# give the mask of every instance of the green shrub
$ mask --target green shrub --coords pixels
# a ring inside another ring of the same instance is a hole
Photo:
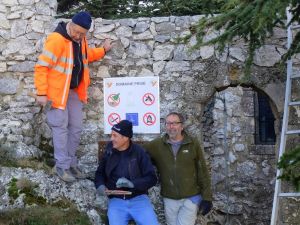
[[[283,154],[278,163],[278,169],[282,169],[282,173],[278,178],[292,183],[295,188],[297,192],[300,192],[300,145],[295,148],[287,151]]]

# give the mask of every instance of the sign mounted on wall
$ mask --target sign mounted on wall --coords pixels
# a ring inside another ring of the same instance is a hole
[[[104,78],[103,84],[104,96],[104,133],[107,134],[111,133],[111,127],[120,121],[125,119],[130,120],[133,124],[133,133],[160,133],[160,114],[159,107],[160,109],[159,100],[159,77],[121,77],[119,78]]]

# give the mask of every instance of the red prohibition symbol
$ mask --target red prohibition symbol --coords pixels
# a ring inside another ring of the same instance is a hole
[[[114,107],[118,106],[120,102],[120,93],[116,94],[110,94],[107,99],[107,102],[109,106]]]
[[[121,120],[121,118],[119,114],[115,113],[111,113],[108,117],[108,123],[112,126],[120,122]]]
[[[143,99],[143,103],[148,106],[152,105],[153,103],[154,105],[155,100],[155,96],[151,93],[146,93],[145,95],[144,93]]]
[[[156,120],[156,115],[155,117],[154,113],[148,112],[146,113],[145,113],[143,117],[143,121],[147,126],[151,126],[155,124]]]

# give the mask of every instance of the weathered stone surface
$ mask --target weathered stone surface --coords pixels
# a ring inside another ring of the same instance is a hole
[[[153,63],[153,71],[155,75],[159,75],[163,70],[166,64],[166,62],[162,61],[157,62]]]
[[[161,45],[159,46],[158,46],[154,49],[153,53],[153,57],[155,61],[165,60],[169,60],[171,59],[173,55],[172,54],[174,50],[174,46],[170,45]]]
[[[121,42],[124,48],[127,48],[128,47],[130,43],[129,39],[125,38],[122,38],[121,36]]]
[[[18,5],[18,0],[2,0],[2,4],[8,6],[13,6]]]
[[[173,72],[186,71],[190,70],[190,63],[185,61],[173,61],[175,62],[170,61],[172,62],[167,62],[166,67],[166,71],[169,72]]]
[[[143,68],[139,74],[141,74],[139,75],[143,77],[150,76],[154,76],[154,73],[151,71],[147,69]]]
[[[171,36],[167,35],[156,35],[155,37],[155,41],[162,43],[166,43],[165,42],[170,40],[171,38]]]
[[[133,31],[135,33],[142,33],[146,31],[149,27],[150,26],[149,23],[145,22],[138,22],[135,27]]]
[[[132,29],[130,27],[124,26],[122,26],[116,29],[116,35],[119,37],[131,37],[132,33]]]
[[[95,29],[95,34],[100,33],[106,33],[110,32],[115,29],[115,25],[114,24],[110,24],[110,25],[98,27]]]
[[[21,142],[17,142],[16,144],[10,147],[11,148],[9,152],[10,157],[17,160],[19,159],[32,158],[37,158],[42,155],[41,154],[40,150],[35,146],[31,145],[32,146],[29,146]],[[20,139],[16,141],[21,141]]]
[[[21,18],[21,13],[12,13],[8,15],[7,18],[8,19],[10,20],[15,19]]]
[[[214,54],[214,47],[212,46],[204,46],[200,48],[200,55],[202,59],[207,59],[211,58]]]
[[[152,17],[151,20],[152,21],[156,23],[168,22],[170,19],[169,17]]]
[[[56,13],[58,2],[57,0],[47,0],[46,2],[50,7],[53,11],[52,12],[53,15],[57,14]]]
[[[137,21],[136,19],[120,19],[119,22],[122,26],[134,27],[136,25]]]
[[[5,56],[18,52],[20,52],[24,50],[24,46],[28,44],[29,44],[28,40],[24,37],[22,36],[15,39],[9,40],[7,44],[7,48],[1,53]],[[30,48],[31,53],[33,52],[32,48]],[[31,45],[32,46],[33,43],[30,43]]]
[[[133,35],[133,39],[136,40],[149,40],[153,39],[153,36],[150,31],[148,31],[148,30],[144,32],[136,35]]]
[[[46,2],[40,1],[35,4],[37,13],[41,15],[43,15],[50,16],[51,14],[51,10],[49,6]]]
[[[9,29],[10,28],[10,24],[8,19],[7,21],[5,14],[1,13],[0,14],[0,28]]]
[[[99,126],[97,126],[97,124],[90,122],[84,124],[81,137],[81,143],[86,144],[88,144],[97,143],[99,138],[100,130]]]
[[[101,66],[98,68],[97,77],[102,77],[102,78],[106,77],[110,77],[109,71],[107,66]]]
[[[16,93],[18,88],[20,84],[21,83],[17,80],[10,78],[1,78],[0,81],[0,94],[14,94]]]
[[[28,19],[32,17],[35,13],[35,12],[28,9],[25,9],[22,13],[22,18],[24,19]]]
[[[273,66],[280,61],[281,57],[281,56],[276,49],[275,46],[266,45],[257,50],[255,55],[254,58],[254,63],[257,65],[261,66],[265,66],[269,67]]]
[[[272,101],[275,103],[278,110],[279,111],[283,111],[284,101],[285,85],[281,83],[282,84],[270,83],[268,84],[267,84],[264,90],[268,95],[269,96],[271,96]]]
[[[145,44],[137,42],[134,42],[129,46],[128,55],[133,58],[150,58],[151,54],[151,50],[149,46]]]
[[[253,91],[258,89],[267,94],[273,103],[276,121],[279,125],[283,109],[283,101],[285,82],[284,73],[275,68],[279,58],[285,53],[285,30],[277,28],[275,34],[266,40],[267,45],[258,50],[252,72],[248,80],[244,78],[243,69],[247,50],[241,40],[225,48],[225,53],[214,51],[214,46],[203,47],[193,51],[189,50],[197,43],[194,35],[186,44],[178,43],[177,38],[191,35],[191,26],[204,16],[169,17],[110,20],[95,18],[87,38],[91,47],[100,44],[106,37],[114,40],[113,48],[101,61],[89,64],[91,80],[91,85],[88,92],[89,102],[84,108],[84,127],[78,153],[80,167],[92,180],[97,166],[97,140],[109,137],[103,134],[103,117],[103,78],[118,76],[160,76],[160,95],[161,121],[169,111],[181,111],[187,118],[185,125],[187,131],[203,140],[205,155],[211,165],[212,181],[214,185],[214,205],[217,210],[207,216],[208,221],[225,225],[225,219],[221,212],[229,212],[229,224],[264,224],[270,217],[270,206],[266,204],[271,202],[276,164],[275,157],[276,148],[272,145],[255,145],[255,104]],[[42,48],[46,35],[53,31],[60,20],[69,21],[69,19],[55,19],[57,0],[22,0],[16,1],[0,0],[0,91],[0,145],[7,144],[15,145],[22,142],[22,146],[18,148],[21,154],[32,156],[32,146],[38,147],[42,140],[51,145],[51,131],[46,122],[45,114],[40,113],[40,107],[35,104],[33,99],[27,97],[27,92],[35,90],[33,78],[33,67]],[[45,173],[40,177],[35,177],[40,171],[31,172],[33,179],[51,179],[51,184],[45,184],[57,188],[56,195],[52,189],[44,189],[43,193],[53,200],[66,195],[88,214],[93,224],[99,225],[101,216],[97,213],[98,208],[105,209],[106,200],[88,196],[93,195],[93,184],[81,182],[66,187],[57,179]],[[154,203],[160,220],[164,224],[163,208],[158,196],[159,190],[155,187]],[[204,40],[209,40],[223,31],[208,30]],[[0,198],[0,207],[10,202],[5,192]],[[15,170],[10,173],[18,176],[30,174],[25,170]],[[25,207],[21,197],[11,207]],[[85,193],[76,200],[78,195],[85,185],[90,194]],[[147,134],[137,137],[141,139],[150,140],[155,137]],[[295,84],[292,96],[296,98],[300,88]],[[197,224],[205,224],[202,217],[198,217]],[[298,63],[300,58],[297,54],[293,62]],[[296,109],[291,115],[300,115]],[[229,189],[229,198],[225,195]],[[276,131],[277,139],[280,134]],[[278,124],[275,129],[280,130]],[[153,190],[149,196],[153,196]]]
[[[175,31],[175,24],[167,22],[161,22],[163,23],[156,24],[156,32],[159,34],[163,34],[170,33]]]
[[[7,64],[4,62],[0,62],[0,72],[5,72],[7,69]]]
[[[1,37],[7,40],[10,39],[10,32],[4,30],[0,30],[0,37]]]
[[[189,28],[190,24],[190,16],[180,16],[182,17],[177,17],[175,18],[175,22],[176,26],[180,27],[181,28]]]
[[[229,52],[230,56],[242,62],[244,62],[246,58],[246,54],[247,54],[245,50],[241,48],[240,48],[233,47],[229,49]]]
[[[3,13],[1,12],[6,13],[7,11],[7,10],[6,6],[1,4],[0,7],[0,12]]]
[[[27,61],[29,62],[24,62],[18,63],[8,68],[9,71],[18,72],[32,72],[34,69],[35,62],[33,62]]]
[[[32,20],[31,26],[33,31],[36,32],[40,33],[44,33],[45,29],[44,31],[44,23],[45,22],[41,21],[34,20],[33,22]]]
[[[19,4],[23,5],[27,5],[25,6],[30,5],[31,5],[36,1],[34,0],[19,0]]]

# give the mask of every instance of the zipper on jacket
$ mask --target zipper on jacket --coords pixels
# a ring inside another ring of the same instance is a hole
[[[173,155],[174,161],[174,172],[173,174],[174,184],[176,191],[178,197],[179,195],[179,188],[177,184],[178,184],[177,178],[178,179],[176,171],[177,171],[177,154],[179,151],[179,149],[175,156],[174,155],[171,144],[167,144],[169,145],[169,149],[171,152],[172,157]]]
[[[80,59],[81,45],[81,43],[77,43],[79,44],[79,49],[77,57],[78,57],[79,67],[79,71],[76,77],[77,81],[76,85],[78,88],[79,82],[79,73],[81,72],[82,62]]]

